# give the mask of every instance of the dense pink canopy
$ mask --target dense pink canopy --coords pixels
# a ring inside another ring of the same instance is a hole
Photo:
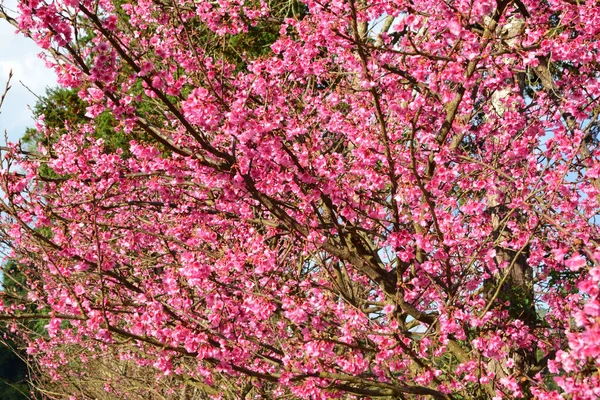
[[[121,357],[162,374],[191,379],[215,397],[232,395],[231,383],[255,385],[265,398],[385,397],[591,399],[600,397],[600,267],[598,126],[600,86],[600,7],[595,0],[441,1],[437,0],[311,1],[294,5],[304,11],[277,20],[273,3],[254,1],[119,1],[21,0],[18,26],[44,49],[63,86],[78,88],[92,119],[85,125],[65,123],[67,132],[35,154],[20,152],[18,145],[7,151],[2,174],[4,201],[1,227],[13,253],[30,277],[29,300],[50,317],[46,338],[30,338],[28,351],[52,371],[69,362],[61,348],[69,342],[93,352],[119,347]],[[213,41],[226,40],[268,22],[280,29],[266,56],[250,57],[244,48],[236,49],[243,66],[217,55]],[[94,139],[94,117],[109,109],[132,140],[126,153],[106,151],[103,140]],[[5,305],[4,314],[28,317],[17,305]],[[43,176],[40,165],[48,165],[57,175]]]

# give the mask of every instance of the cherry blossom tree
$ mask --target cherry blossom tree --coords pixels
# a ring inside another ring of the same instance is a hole
[[[178,390],[191,386],[214,398],[479,398],[596,399],[600,394],[600,251],[598,226],[600,162],[598,149],[600,8],[595,0],[311,1],[306,2],[145,0],[130,3],[118,1],[23,0],[18,19],[1,14],[39,44],[63,86],[78,89],[90,122],[66,122],[59,135],[41,119],[37,130],[54,139],[31,153],[11,144],[3,152],[1,238],[29,281],[21,303],[3,303],[1,319],[14,321],[47,318],[46,337],[28,337],[28,350],[60,383],[70,362],[86,366],[90,355],[116,354],[121,361],[147,368]],[[115,134],[130,136],[129,151],[108,148],[95,134],[94,117],[108,111],[116,121]],[[107,377],[107,387],[118,399],[130,396]],[[80,358],[62,351],[66,342],[82,349]],[[40,173],[42,165],[51,168],[53,175]]]

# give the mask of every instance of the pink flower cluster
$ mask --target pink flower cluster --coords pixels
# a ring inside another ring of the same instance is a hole
[[[27,277],[28,294],[22,304],[0,303],[6,318],[32,318],[24,310],[38,310],[48,321],[44,338],[23,332],[30,353],[60,381],[65,368],[86,368],[87,360],[69,360],[62,348],[71,344],[94,356],[109,349],[162,380],[193,382],[215,398],[249,386],[256,398],[481,398],[594,399],[600,397],[600,273],[598,103],[600,92],[600,9],[594,1],[460,0],[307,1],[284,7],[279,1],[138,1],[131,3],[21,0],[19,27],[43,48],[63,85],[76,88],[88,104],[86,124],[67,121],[60,134],[40,121],[39,129],[49,140],[39,153],[23,152],[15,144],[3,151],[1,235]],[[113,152],[95,134],[98,114],[109,111],[116,119],[115,135],[128,135],[130,147]],[[234,46],[251,42],[264,27],[271,41],[256,52]]]

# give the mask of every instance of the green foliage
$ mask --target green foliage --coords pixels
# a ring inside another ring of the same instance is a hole
[[[271,51],[270,47],[277,39],[279,35],[277,25],[261,24],[250,28],[248,32],[231,36],[227,42],[227,46],[223,51],[224,57],[235,65],[238,70],[243,70],[246,66],[243,60],[245,58],[255,59],[267,55]]]
[[[29,398],[28,394],[30,390],[28,385],[25,380],[27,376],[27,364],[15,353],[11,347],[1,344],[0,345],[0,399],[5,400],[24,400]]]
[[[26,278],[20,271],[17,264],[12,260],[8,260],[2,268],[3,275],[2,284],[2,289],[8,296],[8,301],[4,301],[9,303],[15,299],[15,297],[21,297],[27,294],[24,288],[26,285]]]
[[[19,355],[19,351],[15,343],[10,337],[10,331],[6,323],[0,324],[0,399],[5,400],[15,400],[28,399],[29,387],[26,382],[27,372],[27,365]],[[23,285],[26,280],[24,275],[20,273],[17,265],[14,261],[10,260],[2,267],[3,274],[2,279],[2,290],[10,296],[4,299],[6,303],[17,300],[15,299],[26,294]]]
[[[66,123],[73,125],[89,123],[91,119],[86,116],[87,103],[79,98],[78,90],[58,87],[46,91],[45,95],[40,97],[33,110],[33,116],[37,119],[43,116],[45,125],[54,133],[49,138],[33,128],[28,128],[22,139],[22,143],[31,148],[37,147],[38,142],[50,148],[59,137],[67,132]],[[104,139],[108,150],[113,151],[118,148],[127,148],[128,139],[115,129],[117,122],[110,112],[102,112],[94,121],[95,130],[94,137]]]

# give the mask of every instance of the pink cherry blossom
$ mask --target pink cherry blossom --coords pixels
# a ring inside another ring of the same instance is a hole
[[[307,0],[288,8],[275,1],[138,1],[131,3],[20,0],[17,27],[46,51],[44,58],[63,86],[75,88],[87,104],[85,124],[67,120],[58,131],[42,119],[36,125],[44,139],[36,153],[13,143],[2,149],[0,233],[11,258],[22,268],[28,293],[17,303],[0,298],[1,319],[45,319],[47,336],[18,329],[30,355],[54,378],[65,381],[69,361],[63,346],[83,349],[76,373],[91,373],[95,355],[114,354],[160,381],[179,382],[168,388],[171,396],[190,382],[214,398],[238,397],[240,388],[252,388],[255,398],[482,398],[594,399],[600,397],[600,268],[598,124],[600,9],[594,1],[399,1]],[[115,134],[127,136],[128,146],[115,151],[96,134],[103,112],[115,117]],[[116,376],[106,380],[106,390],[127,399]],[[243,48],[258,39],[261,33],[259,48]]]

